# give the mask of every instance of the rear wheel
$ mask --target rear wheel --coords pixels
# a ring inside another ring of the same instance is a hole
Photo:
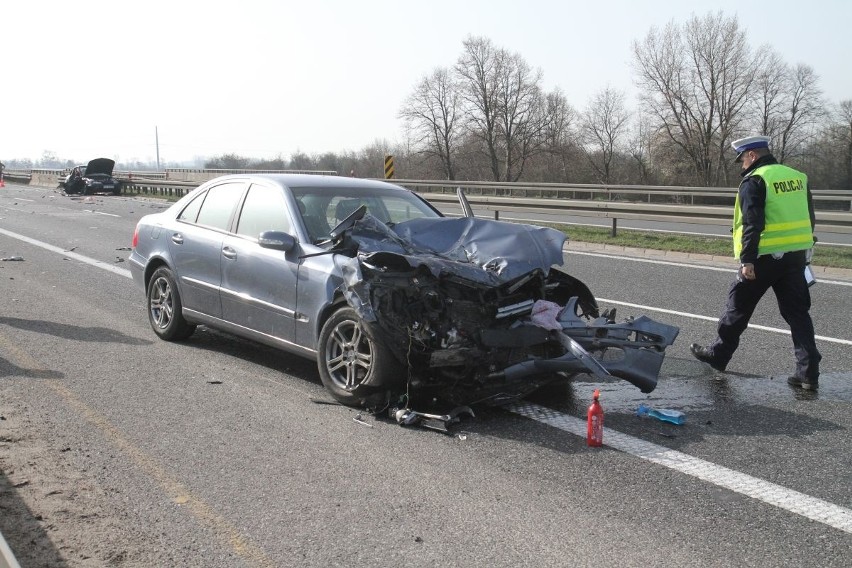
[[[172,271],[165,267],[160,267],[154,273],[149,282],[147,292],[147,300],[149,321],[155,333],[162,339],[169,341],[175,341],[185,339],[193,333],[196,326],[186,322],[182,314],[182,304]]]
[[[402,367],[386,347],[370,338],[363,330],[363,324],[355,311],[349,307],[339,308],[325,323],[320,333],[318,349],[318,366],[321,379],[325,387],[335,399],[344,404],[354,406],[364,405],[370,396],[381,393],[402,377]]]

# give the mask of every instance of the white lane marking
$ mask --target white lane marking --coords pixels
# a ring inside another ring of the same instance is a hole
[[[12,198],[16,200],[16,201],[20,201],[35,202],[35,200],[17,197]]]
[[[107,213],[105,212],[94,210],[84,209],[84,211],[91,212],[91,213],[103,215],[115,217],[120,217],[120,215]]]
[[[714,318],[712,317],[666,309],[602,298],[597,298],[598,302],[603,302],[657,312],[661,313],[665,313],[682,317],[716,322],[720,321],[718,317]],[[792,335],[789,330],[749,323],[748,328],[786,335]],[[815,335],[816,339],[828,342],[852,346],[852,340]]]
[[[572,254],[615,259],[628,261],[689,268],[721,272],[728,272],[733,274],[736,270],[735,265],[729,268],[709,266],[696,264],[635,257],[579,251],[572,251],[565,248],[565,252]],[[852,287],[852,282],[828,280],[819,277],[816,282],[820,283]]]
[[[604,435],[604,445],[647,461],[669,468],[766,503],[848,533],[852,533],[852,510],[716,464],[606,428]],[[554,427],[582,438],[586,437],[586,421],[551,409],[527,402],[519,402],[507,406],[509,410],[527,418]]]
[[[41,241],[0,228],[0,234],[2,234],[62,255],[79,261],[114,273],[127,278],[133,278],[128,269],[122,269],[107,263],[84,256]]]

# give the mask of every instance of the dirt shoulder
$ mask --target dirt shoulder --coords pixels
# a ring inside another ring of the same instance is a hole
[[[48,426],[49,417],[39,416],[38,411],[16,397],[0,384],[0,530],[20,565],[26,567],[145,566],[143,549],[127,541],[128,529],[113,513],[112,501],[97,482],[75,464],[81,450],[54,445]]]

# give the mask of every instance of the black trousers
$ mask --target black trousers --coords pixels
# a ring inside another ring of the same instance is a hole
[[[745,330],[758,303],[768,289],[773,288],[781,315],[790,327],[796,361],[796,376],[803,379],[814,380],[818,379],[821,356],[816,346],[814,327],[809,312],[811,301],[809,290],[803,273],[806,262],[805,251],[787,252],[781,259],[775,259],[770,255],[760,256],[755,264],[755,280],[737,280],[731,285],[725,310],[718,323],[718,338],[709,346],[714,358],[724,364],[728,364],[739,344],[740,337]]]

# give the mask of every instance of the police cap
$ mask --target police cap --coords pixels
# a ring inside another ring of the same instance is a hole
[[[734,162],[737,163],[741,161],[743,153],[749,150],[769,147],[770,136],[752,136],[739,139],[731,143],[732,147],[737,154],[736,158]]]

